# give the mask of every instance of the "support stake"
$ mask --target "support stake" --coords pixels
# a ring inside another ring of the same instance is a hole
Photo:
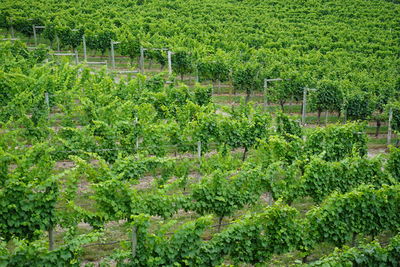
[[[112,64],[112,68],[116,69],[115,68],[115,59],[114,50],[114,46],[115,44],[119,44],[121,42],[116,42],[111,40],[111,54]]]
[[[197,65],[196,67],[196,73],[194,74],[196,74],[195,78],[195,82],[198,83],[199,83],[199,71]]]
[[[289,79],[274,78],[272,79],[264,79],[264,113],[266,110],[268,105],[267,92],[268,86],[268,82],[280,81],[291,80]]]
[[[392,129],[391,124],[393,115],[393,111],[392,108],[390,108],[389,113],[388,128],[387,141],[387,145],[390,145],[391,143]]]
[[[172,75],[172,53],[169,49],[167,53],[168,57],[168,69],[169,75]]]
[[[86,42],[85,35],[83,35],[82,38],[83,47],[84,57],[84,61],[87,61],[87,57]]]
[[[268,84],[267,79],[264,79],[264,112],[266,112],[267,108],[267,92]]]
[[[141,74],[144,74],[145,73],[144,66],[144,48],[142,47],[140,47],[140,68]]]
[[[115,64],[114,51],[114,44],[112,40],[111,43],[111,56],[112,64],[112,68],[115,68]]]
[[[47,91],[45,94],[45,103],[47,107],[48,110],[50,110],[49,99],[49,95]]]
[[[37,46],[37,40],[36,29],[35,25],[31,26],[33,27],[33,31],[34,39],[35,46]]]
[[[306,122],[306,113],[307,97],[307,92],[310,91],[314,91],[317,89],[311,88],[304,88],[303,93],[303,99],[302,116],[302,125],[304,126]]]
[[[132,228],[132,252],[131,250],[132,254],[132,258],[135,258],[136,256],[137,240],[137,228],[138,227],[134,226]]]
[[[138,151],[139,147],[139,138],[137,135],[136,140],[136,145],[135,143],[136,147],[136,151]],[[135,124],[134,122],[135,126],[136,127],[138,123],[138,119],[139,118],[135,117]]]
[[[76,48],[74,54],[75,52],[75,62],[77,66],[79,63],[79,58],[77,49]]]
[[[36,29],[45,29],[45,26],[39,26],[33,25],[32,28],[33,26],[33,30],[34,38],[35,46],[37,46],[37,36]]]
[[[50,251],[54,250],[54,233],[53,228],[51,228],[48,230],[49,242],[49,249]]]
[[[60,40],[58,36],[56,36],[57,47],[57,51],[60,52]]]
[[[201,149],[201,141],[199,141],[198,140],[197,145],[198,158],[201,159],[202,152]]]

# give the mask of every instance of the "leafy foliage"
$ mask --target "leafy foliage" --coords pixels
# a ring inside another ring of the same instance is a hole
[[[330,161],[337,161],[342,159],[347,156],[357,153],[362,156],[366,154],[366,149],[367,137],[364,131],[364,126],[356,123],[352,123],[345,125],[330,125],[324,128],[319,128],[308,136],[305,144],[307,153],[313,155],[323,153],[323,159]]]
[[[305,172],[303,178],[305,194],[312,197],[315,202],[319,203],[332,192],[335,191],[342,193],[348,192],[362,184],[372,184],[378,186],[384,184],[391,184],[393,182],[383,170],[381,159],[373,159],[354,157],[349,158],[346,158],[339,162],[330,162],[317,158],[313,158],[305,168]]]
[[[278,113],[276,117],[277,131],[280,134],[290,141],[290,136],[288,135],[293,135],[299,137],[303,136],[302,135],[302,130],[299,121],[294,119],[283,113]]]
[[[301,224],[297,217],[297,210],[277,203],[274,207],[269,207],[259,214],[245,217],[231,225],[222,232],[218,234],[207,244],[205,249],[209,254],[204,257],[207,261],[203,264],[208,266],[220,264],[223,260],[222,256],[228,256],[236,263],[246,263],[255,264],[269,260],[273,254],[281,254],[301,246]]]
[[[347,118],[351,119],[352,120],[365,120],[369,118],[372,114],[374,110],[374,103],[371,96],[367,93],[363,92],[355,92],[346,98],[345,107],[344,107]]]
[[[0,204],[1,208],[0,225],[0,235],[8,241],[14,237],[30,240],[35,240],[42,231],[51,229],[57,221],[55,210],[58,194],[58,187],[56,178],[51,174],[52,168],[52,162],[46,149],[46,144],[42,144],[28,149],[23,157],[15,158],[17,167],[12,172],[8,172],[8,164],[14,161],[10,158],[2,162],[3,166],[0,184]]]
[[[361,186],[356,190],[343,194],[335,193],[324,200],[321,206],[313,209],[307,215],[311,236],[317,242],[330,242],[340,246],[352,240],[354,234],[363,234],[375,236],[385,230],[390,230],[397,231],[399,226],[398,223],[399,217],[399,185],[390,187],[385,185],[380,189],[375,189],[371,186]]]
[[[243,207],[244,205],[253,203],[258,199],[260,189],[257,185],[259,182],[261,173],[257,170],[241,172],[236,176],[231,178],[227,177],[222,172],[217,171],[210,176],[212,177],[206,177],[198,184],[194,185],[190,198],[193,202],[189,204],[189,208],[194,210],[200,214],[214,213],[220,218],[231,215],[237,210]]]
[[[390,150],[389,157],[387,163],[387,164],[385,167],[392,175],[398,182],[400,178],[400,148],[391,147]]]
[[[306,266],[333,266],[337,265],[346,266],[380,266],[397,266],[400,259],[399,255],[400,247],[400,241],[398,235],[391,239],[388,247],[384,248],[379,243],[375,241],[370,243],[364,244],[356,248],[351,248],[337,249],[334,253]]]
[[[27,242],[22,240],[14,240],[15,244],[14,252],[9,253],[0,249],[0,256],[1,264],[5,266],[22,266],[26,267],[31,266],[43,266],[47,267],[54,266],[80,266],[80,262],[79,257],[82,252],[82,245],[97,240],[97,234],[89,234],[76,237],[65,244],[52,251],[48,250],[45,243],[42,241]],[[3,242],[0,246],[4,244]]]

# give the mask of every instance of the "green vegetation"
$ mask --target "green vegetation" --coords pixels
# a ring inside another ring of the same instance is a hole
[[[293,265],[330,266],[373,265],[398,266],[400,219],[400,149],[390,145],[387,154],[374,156],[370,146],[386,147],[386,132],[394,131],[392,144],[396,145],[400,127],[399,88],[399,5],[389,1],[271,1],[236,0],[176,1],[152,0],[71,2],[44,0],[29,3],[25,0],[5,1],[0,8],[0,27],[32,42],[33,28],[41,44],[31,49],[17,39],[0,43],[0,266],[150,266]],[[83,36],[91,57],[97,52],[102,54],[98,61],[106,57],[111,41],[115,41],[116,55],[126,57],[117,62],[117,67],[134,66],[142,48],[168,48],[163,50],[146,49],[138,65],[148,68],[132,77],[124,77],[113,69],[97,69],[50,56],[56,48],[78,50],[81,56]],[[300,124],[303,97],[307,97],[307,118],[305,125]],[[162,71],[168,64],[168,52],[172,52],[172,75]],[[385,140],[367,136],[380,134],[385,133]],[[325,127],[313,127],[320,124],[324,112]],[[227,91],[236,95],[215,95]]]

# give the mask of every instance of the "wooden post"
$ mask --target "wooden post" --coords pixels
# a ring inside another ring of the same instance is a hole
[[[84,61],[87,61],[87,57],[86,42],[85,35],[83,35],[82,38],[83,47],[84,57]]]
[[[393,111],[392,108],[390,108],[389,113],[388,128],[387,141],[387,145],[390,145],[391,143],[392,129],[391,124],[393,115]]]
[[[136,256],[137,240],[137,228],[138,227],[134,226],[132,228],[132,236],[131,240],[132,244],[132,258],[135,258]]]

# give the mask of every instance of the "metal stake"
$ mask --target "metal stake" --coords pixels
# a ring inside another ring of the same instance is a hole
[[[83,47],[84,57],[84,61],[87,61],[87,55],[86,46],[86,42],[85,35],[82,36]]]
[[[31,26],[33,27],[33,32],[34,38],[35,46],[37,46],[37,40],[36,29],[35,25]]]
[[[60,52],[60,40],[57,34],[56,38],[57,46],[57,51]]]
[[[112,40],[111,42],[111,53],[112,67],[115,68],[115,64],[114,53],[114,44]]]
[[[391,143],[392,129],[391,124],[393,115],[393,111],[392,108],[390,108],[389,113],[388,128],[387,141],[387,145],[390,145]]]
[[[145,70],[144,69],[144,50],[146,50],[142,47],[140,47],[140,60],[139,65],[140,63],[140,68],[141,74],[144,74]]]
[[[77,49],[75,49],[75,62],[77,66],[79,64],[79,60],[78,53]]]
[[[201,141],[199,141],[198,140],[197,145],[198,158],[201,159]]]
[[[112,63],[112,67],[115,68],[115,59],[114,50],[114,46],[115,44],[119,44],[121,42],[115,42],[111,40],[111,51]]]
[[[49,100],[49,95],[47,91],[45,94],[45,104],[46,104],[48,109],[50,109]]]
[[[169,75],[172,75],[172,53],[169,49],[167,53],[168,57],[168,69]]]
[[[303,94],[303,100],[302,115],[302,124],[305,125],[306,113],[306,102],[307,98],[306,100],[307,89],[305,88],[304,87]]]
[[[134,226],[132,228],[132,252],[131,250],[132,254],[132,258],[135,258],[136,256],[137,239],[137,228],[138,227]]]
[[[139,138],[137,135],[136,140],[136,145],[135,143],[136,147],[136,151],[138,151],[139,147]],[[138,123],[138,119],[136,116],[135,118],[135,122],[134,123],[135,127],[136,127]]]
[[[48,230],[49,242],[49,249],[50,251],[54,250],[54,235],[53,228],[51,228]]]
[[[267,79],[264,79],[264,113],[267,109],[267,89],[268,83]]]

